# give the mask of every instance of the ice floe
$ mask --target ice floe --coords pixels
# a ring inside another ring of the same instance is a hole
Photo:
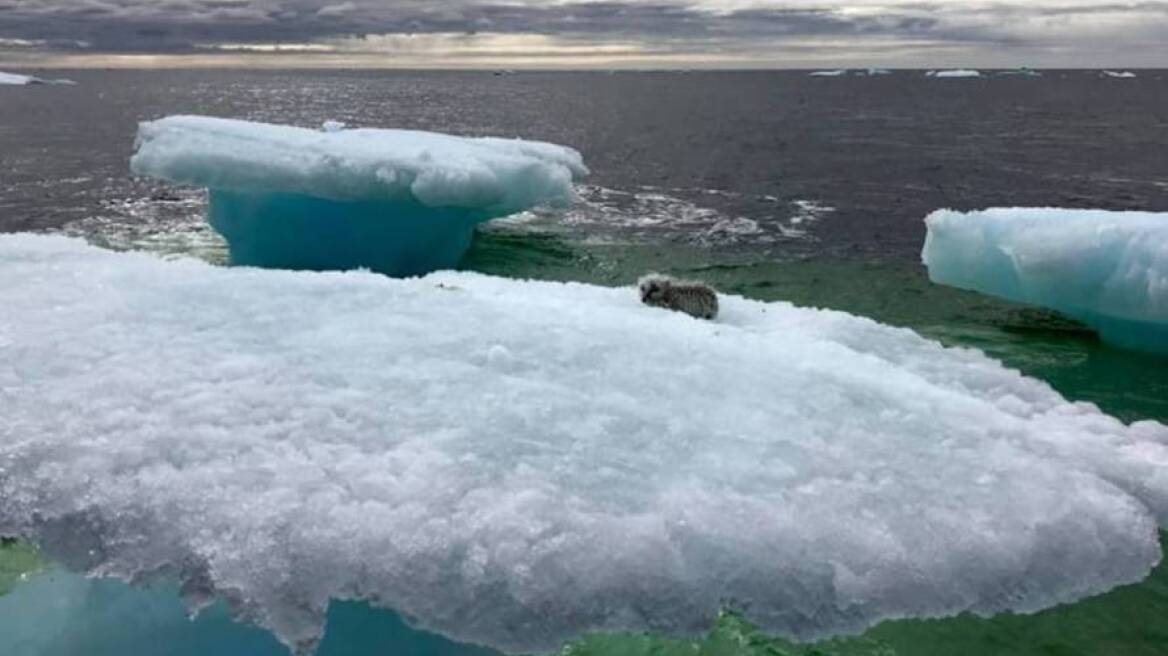
[[[1142,579],[1160,558],[1156,525],[1168,523],[1168,428],[1150,421],[1127,425],[971,350],[944,348],[911,332],[842,313],[723,297],[719,321],[705,322],[643,306],[632,289],[509,280],[453,271],[403,281],[363,272],[302,272],[216,267],[194,260],[164,261],[146,254],[109,252],[62,236],[4,235],[0,245],[0,533],[27,538],[73,570],[122,578],[178,577],[192,605],[223,596],[244,617],[306,653],[316,642],[329,599],[367,599],[448,636],[513,651],[546,650],[586,631],[636,629],[682,634],[702,632],[723,606],[735,607],[767,630],[803,638],[858,630],[882,618],[1038,610]]]
[[[926,75],[936,78],[974,78],[981,77],[980,71],[968,69],[955,69],[951,70],[929,71]]]
[[[0,85],[72,85],[76,84],[74,81],[66,79],[46,79],[28,75],[0,72]]]
[[[1124,346],[1168,353],[1168,213],[1158,213],[1046,208],[998,208],[966,213],[942,210],[926,218],[928,233],[922,255],[933,281],[1058,310],[1097,329],[1104,340]]]
[[[393,275],[412,275],[455,266],[468,248],[475,224],[541,205],[566,205],[574,198],[572,180],[588,173],[577,151],[549,143],[493,138],[471,138],[404,130],[343,129],[335,123],[318,130],[195,116],[176,116],[142,123],[131,167],[136,173],[209,189],[208,220],[228,241],[232,263],[269,267],[323,269],[369,268]]]

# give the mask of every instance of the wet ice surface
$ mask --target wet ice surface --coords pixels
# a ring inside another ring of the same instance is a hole
[[[515,281],[464,272],[400,281],[362,272],[319,274],[221,267],[106,251],[61,237],[0,236],[0,416],[0,534],[22,535],[74,570],[125,577],[179,576],[193,605],[222,595],[245,617],[305,650],[317,642],[329,599],[369,599],[450,637],[518,652],[552,648],[586,631],[634,629],[689,635],[704,630],[722,605],[736,607],[767,630],[804,638],[853,631],[888,617],[1037,610],[1142,579],[1161,556],[1155,528],[1168,522],[1168,428],[1151,421],[1126,425],[972,351],[945,349],[912,333],[849,315],[725,296],[719,321],[705,322],[643,306],[632,289]]]

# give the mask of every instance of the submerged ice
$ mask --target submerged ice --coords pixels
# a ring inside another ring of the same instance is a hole
[[[1126,347],[1168,353],[1168,213],[1128,212],[1046,208],[999,208],[967,213],[941,210],[926,218],[928,232],[922,255],[932,281],[1057,310],[1096,329],[1104,340]]]
[[[469,138],[406,130],[347,129],[332,121],[319,130],[195,116],[174,116],[140,124],[137,147],[130,166],[137,173],[209,189],[208,220],[228,241],[232,263],[268,267],[304,269],[345,269],[363,267],[394,275],[412,275],[455,266],[468,248],[475,224],[541,205],[565,205],[573,199],[573,180],[588,173],[577,151],[548,143],[492,138]]]
[[[22,536],[74,570],[129,579],[177,576],[191,604],[225,597],[237,612],[306,652],[317,641],[329,599],[364,599],[396,610],[420,628],[511,651],[547,649],[585,631],[642,629],[681,634],[704,631],[722,606],[734,607],[767,630],[801,638],[858,630],[883,618],[1035,610],[1142,579],[1161,556],[1155,527],[1168,524],[1168,428],[1153,421],[1127,425],[971,350],[945,348],[914,333],[845,314],[724,296],[718,322],[705,322],[643,306],[632,289],[502,279],[452,271],[403,281],[361,272],[325,273],[233,269],[102,250],[62,237],[0,235],[0,534]]]

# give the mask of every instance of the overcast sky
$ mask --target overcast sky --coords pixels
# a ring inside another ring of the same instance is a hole
[[[200,65],[446,67],[646,67],[793,68],[843,66],[965,66],[1168,67],[1168,0],[1136,2],[1096,0],[1040,0],[1001,2],[930,0],[856,0],[844,3],[815,0],[635,0],[595,2],[538,0],[0,0],[0,64],[21,66]]]

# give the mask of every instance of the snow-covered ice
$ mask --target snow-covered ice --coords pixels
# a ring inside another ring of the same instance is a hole
[[[1149,421],[1128,426],[971,350],[947,349],[914,333],[842,313],[723,297],[720,320],[708,323],[641,305],[633,289],[510,280],[452,271],[404,281],[359,271],[321,273],[214,267],[201,262],[106,251],[62,236],[4,235],[0,248],[0,533],[30,539],[71,568],[109,577],[179,576],[194,604],[215,594],[289,644],[308,649],[317,638],[328,599],[368,599],[449,636],[514,651],[552,648],[587,630],[649,629],[677,634],[703,631],[722,605],[734,606],[768,630],[805,638],[857,630],[883,618],[1035,610],[1141,580],[1160,557],[1156,525],[1168,523],[1168,428]]]
[[[848,73],[848,69],[837,69],[833,70],[815,71],[809,74],[809,76],[818,77],[839,77],[844,76]]]
[[[975,212],[936,211],[925,219],[928,231],[922,255],[932,281],[974,290],[1016,301],[1052,308],[1096,328],[1104,340],[1124,346],[1168,353],[1168,213],[1128,212],[1047,208],[998,208]]]
[[[927,75],[931,77],[940,78],[972,78],[981,77],[980,71],[967,69],[954,69],[950,70],[930,71]]]
[[[1102,72],[1102,76],[1109,78],[1122,79],[1132,79],[1137,77],[1137,75],[1130,71],[1118,71],[1106,70]]]
[[[228,241],[233,263],[282,268],[341,269],[364,267],[395,275],[412,275],[455,266],[469,245],[475,224],[541,205],[565,205],[573,199],[573,180],[587,173],[578,151],[548,143],[492,138],[469,138],[405,130],[343,129],[333,123],[325,131],[195,116],[176,116],[142,123],[131,168],[136,173],[209,188],[208,220]]]

